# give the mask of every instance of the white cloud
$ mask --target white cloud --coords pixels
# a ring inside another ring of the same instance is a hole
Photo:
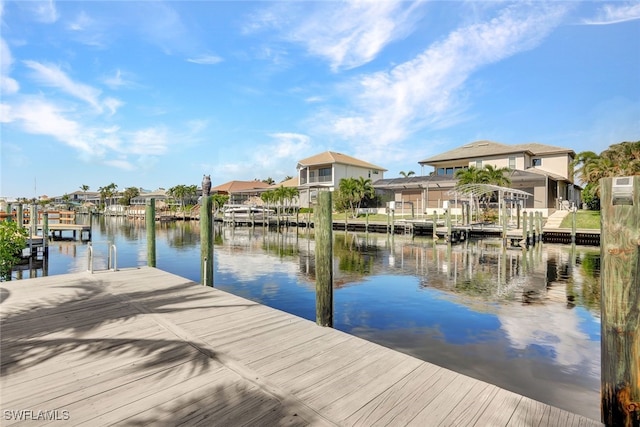
[[[450,122],[463,111],[465,98],[464,85],[471,75],[479,69],[525,50],[533,48],[558,25],[565,12],[562,4],[528,7],[512,6],[505,8],[494,18],[455,30],[444,39],[432,45],[415,58],[386,71],[364,75],[339,89],[349,98],[354,100],[350,110],[341,114],[322,114],[318,122],[330,123],[331,132],[360,145],[362,151],[366,151],[377,160],[385,159],[391,145],[405,139],[414,132],[427,126],[434,127]]]
[[[22,102],[15,105],[10,105],[4,104],[2,107],[2,115],[0,119],[3,123],[16,123],[29,133],[34,134],[51,136],[60,141],[86,154],[92,152],[91,146],[86,141],[83,137],[80,125],[76,122],[65,117],[64,115],[65,111],[53,104],[38,98],[25,98]]]
[[[75,19],[67,24],[67,28],[72,31],[85,31],[93,25],[94,21],[82,10]]]
[[[115,159],[113,160],[108,160],[104,161],[104,164],[113,167],[124,170],[130,171],[135,169],[133,165],[129,161],[122,159]]]
[[[602,6],[599,10],[597,17],[593,19],[588,19],[583,21],[584,24],[595,25],[604,25],[625,22],[640,19],[640,2],[629,2],[625,3],[607,4]]]
[[[10,50],[4,39],[0,38],[0,91],[5,95],[13,94],[19,91],[19,85],[17,81],[9,76],[10,71],[13,63],[13,58]]]
[[[130,73],[126,73],[119,69],[117,69],[114,74],[109,76],[103,77],[101,81],[107,86],[112,89],[118,89],[124,87],[130,87],[136,85],[133,82],[132,77]]]
[[[41,84],[51,87],[57,88],[70,95],[86,102],[92,106],[101,113],[105,107],[111,111],[111,115],[122,104],[112,98],[108,98],[104,103],[100,99],[101,91],[91,86],[73,81],[70,77],[57,66],[52,64],[44,64],[36,61],[28,60],[23,61],[26,66],[33,70],[33,77]]]
[[[341,2],[322,2],[314,4],[304,3],[304,7],[291,3],[279,3],[253,18],[245,28],[248,33],[267,27],[280,31],[286,40],[302,45],[313,55],[326,59],[334,71],[355,68],[373,60],[386,45],[410,33],[413,29],[421,2],[389,1],[363,1],[358,0]]]
[[[269,152],[271,156],[280,159],[285,158],[293,160],[299,160],[300,156],[310,148],[310,138],[306,135],[294,133],[274,133],[270,135],[276,142],[275,146],[269,144]]]
[[[129,153],[144,155],[157,155],[164,154],[168,148],[169,141],[166,129],[161,127],[157,128],[149,128],[137,131],[130,136],[129,145],[126,146],[123,151]]]
[[[204,54],[193,58],[188,58],[187,61],[193,63],[207,65],[211,65],[219,63],[223,61],[223,58],[220,57],[215,55],[208,54]]]
[[[22,3],[27,5],[38,21],[45,23],[53,23],[58,20],[59,16],[54,0],[36,0]]]

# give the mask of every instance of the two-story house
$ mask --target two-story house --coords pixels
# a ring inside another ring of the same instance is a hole
[[[331,191],[335,190],[339,185],[340,180],[344,178],[358,178],[363,177],[371,180],[372,183],[380,179],[384,178],[385,169],[381,167],[353,157],[340,153],[327,151],[298,161],[297,166],[298,188],[300,193],[299,202],[301,207],[308,207],[315,203],[318,190],[325,189]]]
[[[450,191],[455,187],[456,181],[454,177],[456,170],[472,167],[480,168],[489,165],[499,168],[505,167],[510,169],[509,177],[512,188],[524,191],[532,195],[525,202],[525,208],[540,210],[545,216],[565,205],[580,202],[580,188],[574,185],[571,165],[576,153],[570,149],[535,143],[508,145],[490,141],[477,141],[419,161],[423,171],[422,176],[379,181],[374,184],[376,188],[395,192],[395,199],[410,202],[425,212],[440,208],[450,199]],[[433,171],[424,177],[424,166],[433,167]]]

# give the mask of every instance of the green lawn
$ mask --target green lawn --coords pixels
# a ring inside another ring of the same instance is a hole
[[[576,214],[576,228],[581,229],[600,229],[601,226],[600,221],[601,216],[599,211],[579,210]],[[572,224],[572,215],[570,212],[563,220],[560,226],[562,228],[571,228]]]

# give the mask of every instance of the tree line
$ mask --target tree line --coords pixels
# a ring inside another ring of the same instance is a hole
[[[591,151],[584,151],[577,154],[572,166],[574,169],[575,177],[586,184],[582,192],[582,200],[591,209],[596,210],[600,210],[600,195],[599,180],[606,177],[625,176],[631,176],[640,175],[640,141],[633,142],[624,142],[612,145],[598,155]]]

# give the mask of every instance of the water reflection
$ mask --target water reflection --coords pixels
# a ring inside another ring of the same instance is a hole
[[[599,249],[595,248],[540,244],[529,250],[502,248],[496,240],[472,241],[457,245],[438,244],[427,238],[334,232],[334,324],[337,328],[531,397],[594,418],[599,419],[600,323]],[[215,226],[214,286],[311,320],[315,317],[315,247],[312,231],[291,229],[278,233],[258,228],[224,228]],[[157,267],[198,282],[200,273],[199,222],[169,222],[156,225]],[[118,267],[132,267],[146,264],[146,236],[143,222],[102,217],[93,227],[97,268],[105,268],[108,244],[113,241],[118,247]],[[86,244],[71,242],[57,242],[50,248],[49,275],[86,270]]]

